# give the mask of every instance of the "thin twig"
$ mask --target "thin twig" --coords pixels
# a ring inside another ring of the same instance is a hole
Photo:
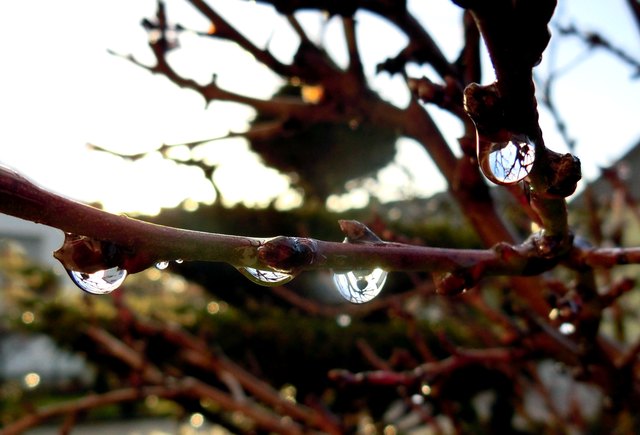
[[[187,0],[206,17],[210,20],[215,29],[211,36],[216,36],[236,42],[241,47],[253,55],[259,61],[278,74],[284,76],[290,76],[295,75],[294,66],[284,64],[278,60],[266,49],[261,49],[250,41],[225,20],[208,4],[202,0]]]

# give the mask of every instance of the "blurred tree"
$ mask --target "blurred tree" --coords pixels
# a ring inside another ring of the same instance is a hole
[[[3,413],[4,433],[15,433],[52,418],[67,416],[62,429],[68,431],[85,412],[115,404],[136,403],[127,413],[181,416],[198,428],[203,418],[237,433],[632,433],[640,431],[636,410],[639,396],[637,318],[630,308],[639,306],[633,272],[620,276],[613,266],[640,262],[638,248],[625,248],[620,226],[608,231],[592,196],[587,216],[593,247],[570,229],[567,202],[581,176],[579,159],[547,149],[538,120],[538,105],[532,73],[549,41],[548,26],[556,1],[458,0],[465,37],[458,58],[451,63],[404,2],[374,1],[322,2],[291,0],[269,1],[295,31],[300,41],[290,64],[254,44],[204,1],[188,0],[211,24],[207,32],[172,23],[161,1],[155,17],[142,20],[156,62],[150,66],[128,56],[127,60],[201,94],[206,101],[231,101],[253,106],[257,115],[248,130],[229,137],[244,137],[265,163],[289,175],[294,185],[304,191],[302,204],[294,210],[227,208],[219,203],[193,211],[167,210],[155,222],[215,233],[255,236],[282,234],[302,237],[265,240],[181,232],[108,215],[59,198],[4,170],[0,175],[0,210],[73,232],[58,255],[65,265],[85,275],[106,267],[138,272],[160,260],[188,259],[228,261],[231,265],[191,261],[170,265],[172,274],[151,269],[128,279],[122,290],[103,297],[43,298],[37,286],[19,285],[11,315],[18,327],[47,332],[64,345],[86,354],[99,375],[92,394],[23,414],[15,407]],[[374,173],[392,160],[398,137],[412,137],[427,151],[448,183],[446,194],[427,199],[385,204],[372,200],[369,210],[352,210],[339,216],[325,209],[328,197],[348,189],[352,181]],[[231,41],[283,78],[285,85],[270,99],[259,99],[225,90],[214,80],[203,85],[175,70],[167,53],[185,48],[177,43],[182,32]],[[412,94],[404,108],[389,103],[373,90],[363,66],[356,29],[359,11],[367,11],[393,24],[409,38],[405,49],[377,66],[377,73],[402,76]],[[341,266],[368,270],[382,266],[407,273],[392,274],[383,295],[365,304],[342,304],[327,271],[297,272]],[[349,61],[339,68],[324,48],[311,41],[295,14],[302,9],[319,9],[342,24]],[[431,105],[449,112],[464,126],[456,154],[426,108]],[[255,266],[270,273],[299,275],[290,283],[265,289],[256,287],[234,269]],[[637,62],[600,35],[585,34],[574,26],[562,32],[604,49],[635,68]],[[619,196],[626,199],[609,210],[637,210],[636,200],[613,168],[607,174]],[[542,98],[559,127],[564,125],[551,91],[558,71],[545,78]],[[487,47],[497,80],[481,87],[481,37]],[[210,179],[217,169],[192,153],[182,164],[200,166]],[[340,216],[363,220],[385,243],[359,225],[342,221],[342,235],[334,223]],[[414,65],[428,65],[434,70],[430,77],[410,76]],[[7,281],[19,283],[21,274],[7,267]],[[23,322],[21,312],[28,309],[38,321]],[[564,128],[559,128],[571,150],[576,146]],[[42,399],[27,393],[22,400],[40,404]],[[332,245],[311,237],[350,242]],[[193,150],[209,141],[182,144]],[[171,159],[170,145],[160,151]],[[613,239],[618,249],[604,248]]]

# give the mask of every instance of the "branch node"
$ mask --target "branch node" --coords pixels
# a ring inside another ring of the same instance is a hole
[[[315,240],[295,237],[278,236],[267,241],[258,248],[258,259],[274,270],[290,273],[301,268],[313,265],[316,260],[317,245]]]

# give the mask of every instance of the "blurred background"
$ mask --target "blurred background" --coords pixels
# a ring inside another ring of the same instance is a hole
[[[283,234],[342,241],[337,219],[359,219],[384,239],[432,246],[478,248],[484,244],[447,191],[447,182],[421,142],[403,135],[401,130],[346,110],[333,120],[281,119],[259,102],[293,101],[319,107],[336,96],[330,81],[274,71],[273,65],[313,65],[319,55],[332,71],[349,71],[351,55],[342,16],[307,8],[291,15],[263,2],[226,0],[206,2],[222,19],[217,24],[191,1],[166,0],[160,12],[156,1],[7,1],[0,2],[0,120],[0,163],[17,170],[47,189],[110,211],[182,228],[259,237]],[[381,298],[364,305],[349,304],[334,290],[330,271],[305,273],[283,287],[259,288],[227,264],[173,263],[165,270],[151,269],[129,277],[123,287],[108,297],[87,296],[76,288],[50,254],[62,244],[62,232],[0,215],[0,422],[7,426],[35,410],[70,402],[76,406],[32,433],[88,430],[107,433],[268,433],[257,421],[264,406],[285,429],[291,420],[327,433],[337,426],[350,433],[540,433],[598,433],[608,394],[574,378],[566,366],[550,357],[532,361],[517,373],[470,364],[450,375],[404,384],[350,383],[337,369],[358,373],[376,369],[407,373],[424,363],[445,361],[454,348],[488,348],[509,332],[510,301],[498,279],[457,298],[436,297],[428,274],[391,273]],[[632,246],[639,243],[635,162],[640,158],[638,125],[640,29],[630,1],[560,0],[550,27],[553,38],[535,72],[542,129],[548,147],[580,157],[584,178],[570,203],[575,232],[601,245]],[[445,82],[441,72],[420,59],[407,61],[398,73],[388,61],[396,58],[412,40],[390,16],[359,8],[354,28],[364,81],[372,100],[403,110],[413,101],[406,77]],[[455,65],[465,42],[462,9],[446,0],[407,1],[408,13],[429,33],[448,62]],[[634,344],[640,332],[636,314],[637,296],[631,293],[606,313],[601,332],[624,345]],[[463,155],[464,122],[437,105],[424,105],[456,158]],[[522,238],[532,230],[529,222],[510,195],[492,188],[499,212]],[[209,101],[162,71],[153,71],[159,46],[172,71],[202,87],[213,81],[224,93]],[[235,405],[223,406],[210,391],[171,396],[170,382],[192,378],[224,393]],[[138,388],[139,396],[83,409],[82,398],[129,391]],[[495,79],[485,48],[480,45],[480,81],[485,85]],[[138,365],[118,359],[112,337],[142,361]],[[245,373],[269,386],[265,399],[243,382]],[[149,366],[159,371],[165,389],[149,390]],[[265,64],[246,48],[248,43],[269,54],[272,64]],[[209,366],[186,352],[196,349],[211,351]],[[249,42],[244,43],[220,22],[229,23]],[[616,274],[600,278],[607,284],[624,278]],[[637,271],[625,268],[624,279],[632,279]]]

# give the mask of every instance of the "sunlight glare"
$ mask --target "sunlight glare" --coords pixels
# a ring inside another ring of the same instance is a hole
[[[211,146],[218,147],[224,147],[224,152],[211,153],[212,161],[207,158],[208,162],[219,165],[212,178],[222,194],[222,202],[226,207],[241,203],[249,207],[266,207],[280,195],[288,191],[290,185],[289,178],[274,169],[263,165],[258,155],[250,151],[248,146],[243,139],[228,139],[214,142]]]
[[[365,188],[355,188],[341,195],[333,194],[328,197],[326,203],[327,209],[332,212],[340,213],[350,209],[360,209],[367,206],[371,197]]]

